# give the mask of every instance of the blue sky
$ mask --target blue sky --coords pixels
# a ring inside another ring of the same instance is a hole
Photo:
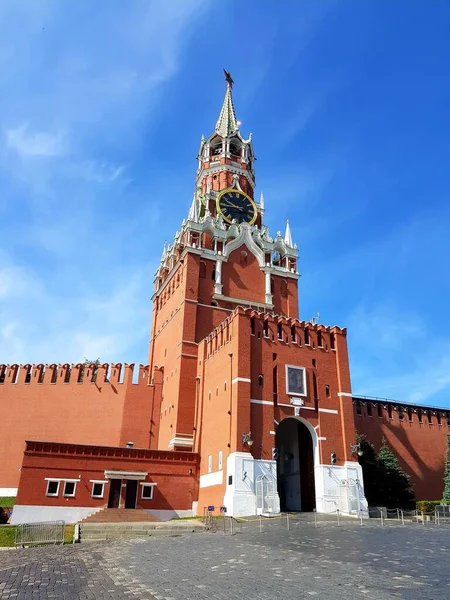
[[[449,100],[450,6],[447,2],[313,1],[110,0],[106,2],[17,1],[0,4],[0,210],[0,362],[76,362],[87,356],[105,361],[146,362],[153,276],[165,239],[170,240],[188,211],[193,189],[200,134],[209,134],[215,125],[225,89],[221,67],[229,68],[235,81],[234,101],[243,134],[253,133],[258,190],[265,193],[267,223],[273,232],[282,228],[288,215],[300,253],[300,316],[307,320],[319,312],[323,324],[347,326],[353,387],[356,393],[450,406],[449,228],[450,150]]]

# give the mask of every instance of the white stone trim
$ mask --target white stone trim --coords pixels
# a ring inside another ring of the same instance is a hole
[[[257,399],[252,399],[251,398],[250,403],[255,404],[265,405],[274,406],[274,403],[270,401],[266,401]]]
[[[320,412],[334,414],[338,414],[338,410],[333,409],[319,408],[318,411]]]
[[[353,397],[353,394],[351,393],[343,392],[339,392],[337,395],[341,397]]]
[[[144,480],[148,473],[149,472],[129,471],[109,470],[105,470],[104,474],[106,478],[111,479],[123,479],[140,480]]]
[[[81,480],[65,480],[64,482],[63,493],[63,497],[75,497],[76,493],[77,483]],[[72,494],[66,494],[65,491],[67,482],[68,483],[73,483],[74,485],[74,489]]]
[[[11,524],[18,525],[16,524],[30,523],[45,522],[57,520],[62,520],[70,524],[78,522],[87,517],[100,511],[102,508],[94,507],[55,506],[41,505],[15,505],[11,519]]]
[[[213,294],[212,298],[218,300],[230,302],[246,306],[253,307],[260,307],[268,309],[273,309],[273,304],[269,304],[261,302],[250,301],[234,297],[227,296],[220,294]],[[221,309],[230,311],[233,309]],[[219,307],[211,307],[214,308],[221,308]],[[210,305],[205,305],[208,306]]]
[[[109,480],[105,479],[107,480],[89,480],[90,483],[103,483],[108,484],[109,482]]]
[[[64,478],[52,477],[48,477],[43,479],[46,481],[54,481],[63,482],[61,481],[68,482],[72,482],[76,483],[82,480],[81,479],[81,478],[74,479]]]
[[[223,251],[223,257],[228,258],[232,252],[244,244],[252,253],[256,258],[260,267],[265,267],[264,253],[259,247],[253,239],[252,234],[252,229],[250,225],[246,223],[242,223],[240,226],[240,231],[238,236],[226,244],[225,245]]]
[[[59,495],[60,483],[64,480],[56,479],[47,479],[47,486],[45,495],[48,497],[58,497]],[[51,482],[56,482],[57,484],[57,489],[55,493],[49,493],[49,486]]]
[[[232,384],[239,382],[251,383],[251,379],[249,378],[238,377],[232,380]]]
[[[191,448],[193,445],[193,438],[189,437],[178,437],[174,436],[169,442],[168,446],[169,448],[173,448],[175,446],[180,446],[187,447]]]
[[[14,488],[0,487],[0,496],[5,497],[13,497],[17,496],[18,488]]]
[[[223,484],[223,470],[218,470],[220,471],[213,472],[206,474],[200,476],[200,480],[199,485],[200,488],[205,488]]]
[[[327,439],[327,437],[320,437],[319,435],[318,440],[321,441],[326,441]]]
[[[269,434],[272,435],[276,435],[276,432],[274,431],[269,431]]]
[[[153,500],[154,490],[155,483],[146,483],[140,482],[141,488],[141,499],[144,500]],[[151,492],[149,497],[145,497],[144,494],[144,489],[146,488],[150,488]]]

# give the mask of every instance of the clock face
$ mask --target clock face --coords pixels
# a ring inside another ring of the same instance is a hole
[[[238,224],[245,222],[251,224],[255,222],[257,215],[257,211],[256,206],[252,199],[244,193],[234,189],[228,189],[221,192],[217,199],[217,207],[218,211],[222,216],[226,222],[231,224],[234,219]]]

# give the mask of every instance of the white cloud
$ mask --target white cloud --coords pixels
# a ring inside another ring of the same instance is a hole
[[[66,152],[66,145],[65,134],[61,131],[53,133],[42,131],[30,131],[27,123],[22,123],[14,128],[6,130],[6,139],[8,148],[14,150],[18,154],[25,157],[30,156],[49,157],[60,156]]]

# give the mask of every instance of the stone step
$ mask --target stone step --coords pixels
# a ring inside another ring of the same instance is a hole
[[[80,522],[83,523],[111,523],[134,522],[158,522],[159,520],[151,514],[139,509],[112,509],[106,508],[87,517]]]
[[[86,540],[116,539],[125,538],[129,539],[134,537],[171,536],[176,536],[196,532],[201,532],[205,530],[204,525],[196,521],[171,521],[151,523],[147,522],[135,523],[80,523],[81,541]]]

